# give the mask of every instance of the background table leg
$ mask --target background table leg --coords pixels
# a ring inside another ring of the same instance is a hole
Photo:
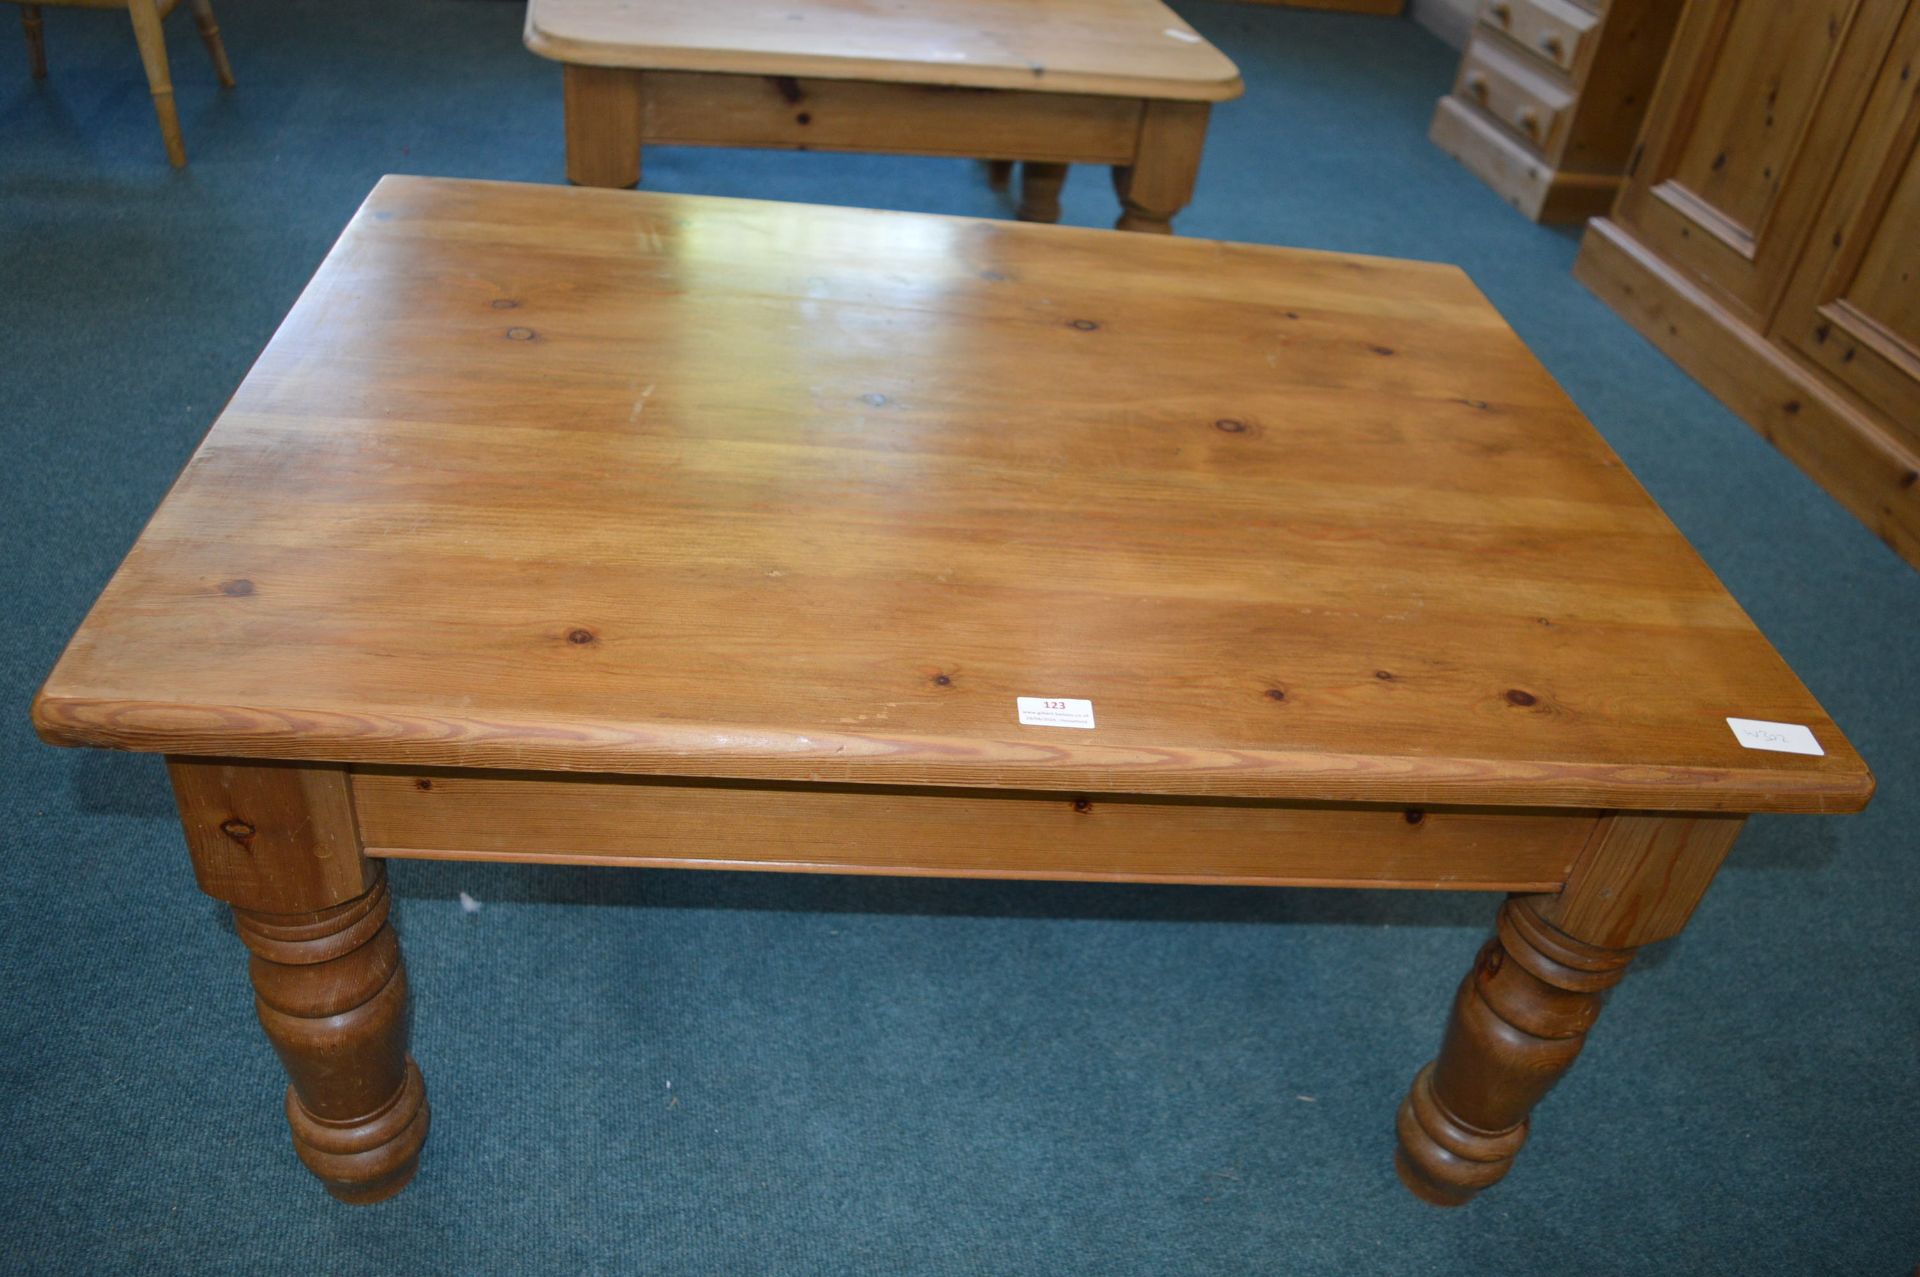
[[[1114,185],[1122,205],[1122,215],[1116,223],[1117,229],[1171,234],[1171,220],[1191,199],[1202,153],[1210,110],[1206,103],[1151,101],[1144,102],[1141,128],[1133,165],[1113,168]]]
[[[1019,202],[1016,215],[1020,221],[1054,223],[1059,220],[1061,213],[1060,195],[1069,170],[1067,163],[1028,162],[1021,163]]]
[[[335,1197],[354,1203],[376,1202],[397,1193],[413,1175],[431,1120],[421,1074],[407,1053],[407,983],[395,932],[389,922],[390,899],[383,865],[363,857],[342,768],[172,760],[170,770],[196,874],[204,891],[233,905],[237,932],[251,952],[250,971],[259,1018],[290,1079],[285,1105],[297,1155]]]
[[[639,182],[641,171],[642,74],[638,70],[566,64],[563,75],[567,178],[573,184],[602,187],[631,187]]]
[[[1527,1136],[1530,1112],[1572,1064],[1600,1010],[1603,993],[1620,980],[1637,946],[1678,933],[1696,906],[1743,823],[1741,816],[1684,818],[1617,816],[1603,819],[1559,895],[1510,898],[1501,909],[1496,937],[1486,943],[1455,999],[1439,1055],[1417,1075],[1398,1116],[1396,1166],[1403,1183],[1420,1198],[1438,1205],[1460,1205],[1504,1176]]]

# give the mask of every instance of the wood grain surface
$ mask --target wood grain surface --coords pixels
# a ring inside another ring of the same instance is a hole
[[[67,650],[33,707],[47,740],[207,756],[1403,803],[1701,811],[1838,811],[1865,805],[1873,779],[1825,713],[1488,303],[1454,267],[1042,226],[698,198],[390,177],[370,197],[212,430]],[[1819,758],[1742,749],[1727,716],[1806,723],[1827,751]],[[1017,696],[1090,698],[1095,729],[1021,726]]]
[[[810,77],[1211,101],[1237,98],[1242,86],[1235,64],[1157,0],[851,0],[532,0],[524,40],[537,55],[572,64],[795,77]]]

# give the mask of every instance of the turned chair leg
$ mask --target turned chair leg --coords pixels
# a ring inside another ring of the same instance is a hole
[[[156,115],[170,163],[175,167],[185,167],[186,157],[171,82],[161,17],[154,0],[128,0],[128,9],[140,55],[150,85]]]
[[[225,88],[235,88],[236,81],[221,38],[210,0],[191,0],[191,6],[195,22],[221,85]]]
[[[1060,194],[1069,170],[1069,165],[1058,163],[1023,162],[1020,167],[1020,192],[1016,215],[1019,220],[1031,222],[1056,223],[1061,214]]]
[[[42,14],[40,5],[24,3],[21,7],[21,16],[32,76],[36,80],[46,78],[48,73],[45,55]]]

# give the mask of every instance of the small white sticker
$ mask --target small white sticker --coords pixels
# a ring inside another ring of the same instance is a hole
[[[1092,729],[1096,726],[1091,700],[1064,698],[1016,697],[1019,722],[1024,725]]]
[[[1725,719],[1743,748],[1817,756],[1824,756],[1825,752],[1809,729],[1804,725],[1729,717]]]
[[[1186,42],[1195,43],[1200,42],[1201,37],[1191,32],[1172,28],[1164,29],[1164,35]]]

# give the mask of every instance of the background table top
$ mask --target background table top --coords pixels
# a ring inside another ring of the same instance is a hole
[[[1359,801],[1722,810],[1850,810],[1873,786],[1859,757],[1718,582],[1464,275],[1449,266],[990,221],[563,188],[387,177],[343,235],[85,622],[34,705],[38,729],[54,742],[216,755]],[[1824,757],[1748,751],[1735,741],[1727,716],[1807,724]],[[1091,699],[1094,729],[1020,725],[1019,696]]]
[[[1159,0],[532,0],[524,36],[533,52],[568,63],[780,76],[866,79],[890,82],[1213,101],[1238,97],[1242,85],[1235,65]]]

